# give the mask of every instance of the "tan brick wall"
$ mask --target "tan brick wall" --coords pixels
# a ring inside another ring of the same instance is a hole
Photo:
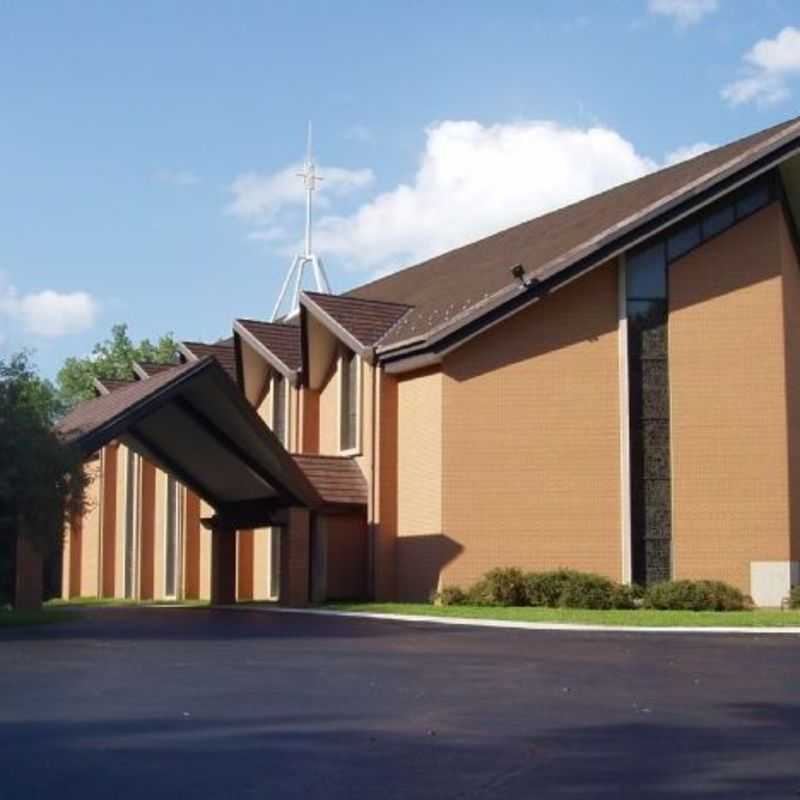
[[[374,593],[377,600],[390,600],[396,598],[396,559],[397,511],[398,427],[398,379],[380,370],[379,376],[377,406],[377,427],[375,507],[369,520],[370,534],[373,538],[375,550],[374,557],[375,580]]]
[[[615,579],[621,578],[620,415],[618,374],[617,265],[612,261],[491,329],[447,356],[444,363],[443,404],[443,542],[435,556],[440,562],[442,584],[469,585],[490,567],[511,565],[530,570],[568,566],[600,573]]]
[[[395,542],[398,593],[400,599],[426,599],[438,582],[442,556],[447,554],[448,543],[443,535],[442,514],[442,371],[436,369],[401,377],[397,385],[397,537]]]
[[[319,425],[318,433],[319,453],[326,455],[339,455],[338,428],[338,378],[336,370],[336,361],[334,360],[318,393]]]
[[[790,546],[790,559],[800,561],[800,271],[795,244],[789,226],[794,223],[787,219],[781,227],[781,238],[782,268],[784,287],[784,302],[787,394],[786,395],[789,452],[790,520],[791,535]]]
[[[253,575],[253,600],[265,600],[270,598],[270,587],[269,582],[271,553],[270,542],[271,528],[263,528],[254,530]]]
[[[681,578],[717,578],[750,591],[750,562],[789,559],[789,495],[782,264],[781,241],[784,222],[780,207],[775,203],[671,265],[669,343],[670,362],[674,576]]]
[[[99,458],[89,464],[91,479],[88,495],[89,503],[89,509],[84,518],[82,564],[81,592],[84,596],[97,597],[99,592],[101,504],[102,478],[101,462]]]

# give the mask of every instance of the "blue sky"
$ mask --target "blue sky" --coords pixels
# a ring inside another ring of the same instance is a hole
[[[303,155],[306,121],[313,118],[318,168],[327,178],[319,194],[317,242],[337,291],[678,159],[794,116],[800,94],[800,11],[793,0],[621,0],[614,2],[460,2],[200,3],[0,2],[0,354],[31,347],[43,372],[53,376],[67,355],[84,354],[118,321],[128,322],[136,338],[172,331],[181,338],[211,340],[228,334],[233,317],[267,318],[302,229],[302,188],[293,171]]]

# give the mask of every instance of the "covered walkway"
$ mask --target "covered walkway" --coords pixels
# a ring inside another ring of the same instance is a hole
[[[202,521],[212,532],[211,561],[211,601],[215,604],[233,604],[236,596],[236,530],[269,527],[281,528],[280,603],[300,607],[312,600],[323,600],[329,595],[328,540],[337,518],[348,521],[349,537],[362,544],[352,554],[359,570],[366,572],[366,487],[357,465],[347,458],[290,455],[214,358],[210,356],[163,371],[145,380],[130,383],[111,393],[81,404],[62,420],[57,429],[67,443],[75,445],[87,457],[115,439],[181,482],[214,509],[214,514]]]

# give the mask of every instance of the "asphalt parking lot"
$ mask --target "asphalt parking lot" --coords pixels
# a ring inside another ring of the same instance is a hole
[[[651,635],[513,631],[271,613],[194,609],[97,609],[60,625],[0,630],[0,798],[171,798],[436,798],[795,798],[800,797],[800,637]]]

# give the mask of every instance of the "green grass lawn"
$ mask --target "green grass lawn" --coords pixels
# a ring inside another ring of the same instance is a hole
[[[7,627],[26,626],[44,624],[62,621],[72,618],[75,615],[65,610],[45,607],[41,611],[19,612],[13,610],[0,608],[0,628]]]
[[[57,598],[47,601],[46,608],[58,608],[79,606],[86,607],[134,607],[158,605],[204,606],[209,605],[208,601],[202,600],[191,600],[171,601],[167,600],[151,601],[140,601],[129,599],[88,597],[80,597],[67,599]]]
[[[647,610],[643,609],[596,611],[591,610],[518,607],[443,606],[419,603],[332,603],[324,606],[332,610],[378,613],[503,620],[507,621],[665,627],[713,627],[717,626],[734,627],[771,627],[800,626],[800,611],[760,610],[736,612],[704,612]]]

